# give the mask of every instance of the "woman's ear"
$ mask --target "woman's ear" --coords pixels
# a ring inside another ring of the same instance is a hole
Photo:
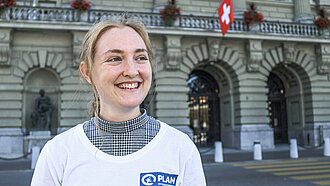
[[[91,80],[90,79],[88,70],[87,65],[83,60],[80,64],[80,71],[83,76],[89,84],[91,84]]]

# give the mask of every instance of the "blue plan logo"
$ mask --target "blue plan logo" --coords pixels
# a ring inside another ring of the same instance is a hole
[[[157,179],[156,181],[156,176],[155,176],[152,174],[144,174],[146,175],[142,176],[141,181],[143,183],[140,183],[144,186],[144,185],[149,186],[154,185],[155,182],[156,184]]]
[[[178,175],[173,174],[169,174],[160,172],[150,172],[148,173],[141,173],[140,176],[140,186],[175,186],[176,184],[177,179]]]

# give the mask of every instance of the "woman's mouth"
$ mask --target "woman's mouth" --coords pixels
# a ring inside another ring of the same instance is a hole
[[[118,87],[122,89],[135,89],[139,87],[140,83],[138,82],[125,82],[117,84],[117,88]]]

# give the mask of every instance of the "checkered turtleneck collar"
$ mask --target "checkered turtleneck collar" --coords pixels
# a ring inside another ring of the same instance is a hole
[[[134,153],[142,148],[150,142],[157,134],[160,128],[160,123],[152,117],[147,115],[146,110],[142,109],[141,112],[142,114],[134,119],[122,122],[113,122],[107,121],[101,118],[96,119],[96,117],[94,117],[84,123],[84,131],[86,135],[93,145],[98,148],[102,151],[108,154],[116,156],[123,156]],[[99,129],[96,125],[95,121],[98,121]]]
[[[141,109],[141,115],[133,119],[127,121],[119,122],[115,122],[107,121],[103,119],[100,117],[95,117],[94,119],[98,118],[97,119],[97,123],[99,126],[100,130],[105,131],[103,132],[120,133],[127,133],[135,130],[148,123],[150,118],[150,116],[149,118],[145,109]]]

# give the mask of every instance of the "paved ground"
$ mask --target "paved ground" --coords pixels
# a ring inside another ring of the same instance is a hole
[[[329,172],[330,162],[330,157],[323,157],[321,158],[302,158],[296,159],[274,160],[268,160],[244,162],[218,163],[209,163],[204,165],[204,169],[208,186],[264,186],[307,186],[326,185],[330,185],[330,176]]]

